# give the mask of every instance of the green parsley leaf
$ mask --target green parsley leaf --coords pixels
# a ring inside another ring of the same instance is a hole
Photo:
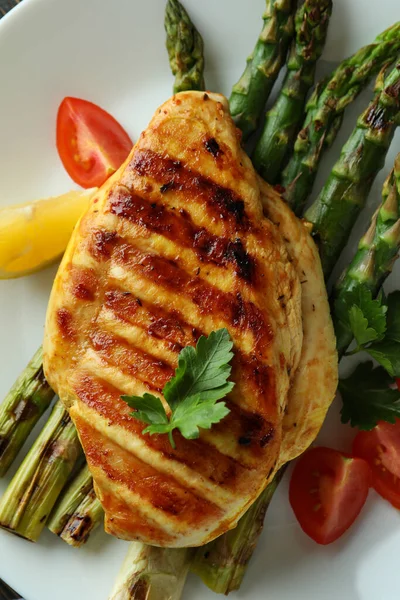
[[[162,389],[163,395],[171,410],[172,414],[168,415],[160,398],[147,393],[142,396],[121,396],[135,411],[130,415],[148,425],[142,433],[157,434],[168,434],[172,447],[175,447],[172,433],[174,429],[179,429],[182,435],[188,439],[194,439],[199,437],[199,428],[208,429],[214,424],[219,422],[230,412],[225,403],[217,401],[225,397],[234,388],[234,383],[227,381],[231,371],[230,361],[233,357],[232,348],[233,344],[228,332],[225,328],[211,333],[208,337],[201,336],[198,341],[196,347],[188,346],[181,351],[178,358],[178,367],[173,378]]]
[[[373,363],[369,361],[358,365],[352,374],[347,378],[339,380],[339,389],[343,402],[341,417],[343,423],[350,422],[351,426],[366,430],[372,430],[380,420],[394,423],[396,418],[400,417],[400,391],[389,387],[394,382],[382,367],[373,368]]]
[[[149,424],[164,424],[169,422],[165,409],[159,397],[154,396],[153,394],[145,393],[142,397],[138,396],[120,396],[130,407],[135,409],[134,415],[137,419]]]
[[[226,406],[225,402],[215,402],[215,400],[206,401],[201,400],[200,394],[188,397],[185,402],[180,404],[175,411],[171,420],[172,424],[179,429],[184,437],[188,439],[195,439],[199,437],[199,428],[210,429],[212,425],[222,420],[230,411]]]
[[[337,317],[344,328],[350,328],[355,338],[362,337],[365,329],[374,329],[376,333],[375,341],[382,338],[386,330],[386,312],[387,308],[384,302],[384,298],[381,294],[374,301],[371,291],[365,285],[361,284],[350,290],[342,294],[336,299],[334,309]],[[360,318],[361,314],[367,322],[366,328],[364,324],[360,326]],[[356,306],[358,309],[356,318],[351,309]],[[352,321],[350,315],[353,314]]]
[[[386,329],[386,313],[387,309],[386,305],[382,304],[382,298],[373,299],[371,291],[363,285],[359,285],[341,298],[335,306],[339,318],[345,326],[350,328],[358,344],[358,349],[365,344],[383,339]]]
[[[370,326],[369,320],[365,316],[361,308],[357,305],[353,305],[349,311],[349,322],[351,329],[359,347],[378,339],[379,335],[377,330]]]
[[[396,341],[400,343],[400,291],[395,291],[388,296],[387,301],[388,310],[387,313],[387,335],[391,340]]]
[[[382,365],[391,377],[400,377],[400,343],[390,339],[386,339],[381,342],[372,345],[367,348],[367,352],[380,364]]]
[[[218,400],[226,396],[232,390],[234,383],[226,381],[232,371],[229,363],[233,356],[231,350],[233,345],[226,328],[211,333],[208,337],[201,336],[198,341],[196,347],[187,346],[180,352],[178,360],[178,367],[173,378],[164,386],[163,395],[173,411],[186,397],[199,395],[201,400]]]
[[[389,295],[387,299],[387,328],[385,337],[382,341],[372,344],[365,349],[375,360],[381,364],[392,377],[400,377],[400,292],[396,291]]]

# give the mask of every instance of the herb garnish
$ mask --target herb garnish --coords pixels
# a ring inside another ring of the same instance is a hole
[[[181,350],[178,359],[178,366],[172,379],[164,386],[162,393],[171,410],[169,415],[159,397],[146,393],[142,396],[121,396],[130,407],[135,409],[131,416],[149,425],[142,433],[157,434],[167,433],[172,447],[176,448],[172,433],[177,428],[186,439],[194,439],[199,437],[199,428],[210,429],[212,425],[219,422],[230,412],[224,402],[217,402],[228,394],[234,386],[233,382],[228,381],[231,371],[230,362],[233,356],[232,348],[233,344],[226,328],[210,333],[209,337],[201,336],[198,341],[196,347],[188,346]]]

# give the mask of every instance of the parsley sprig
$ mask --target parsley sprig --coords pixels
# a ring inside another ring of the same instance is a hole
[[[349,327],[356,341],[356,347],[348,353],[353,354],[360,351],[366,351],[388,372],[391,377],[400,377],[400,291],[393,292],[386,300],[382,293],[377,299],[373,299],[370,291],[364,287],[360,286],[335,305],[336,312],[343,326]]]
[[[383,367],[373,368],[372,360],[364,363],[359,364],[349,377],[339,381],[339,388],[343,403],[341,414],[343,424],[348,422],[352,425],[364,430],[372,430],[380,420],[394,423],[396,418],[400,418],[400,390],[390,387],[393,381]]]
[[[400,291],[393,292],[387,299],[381,293],[377,299],[373,299],[370,290],[360,286],[342,297],[335,307],[341,326],[350,328],[356,342],[356,347],[347,354],[354,354],[364,350],[382,366],[374,368],[371,361],[360,364],[348,378],[339,380],[339,389],[343,400],[342,421],[366,430],[372,429],[381,420],[394,423],[396,418],[400,418],[400,392],[394,385],[394,378],[400,378]]]
[[[166,411],[160,398],[147,392],[142,396],[122,396],[122,398],[131,408],[135,409],[131,416],[149,425],[143,430],[143,434],[168,434],[171,445],[175,448],[173,430],[177,428],[186,439],[194,439],[199,437],[199,429],[210,429],[212,425],[219,422],[230,412],[225,402],[217,402],[225,397],[234,387],[234,383],[228,381],[231,371],[230,361],[233,357],[232,348],[233,344],[227,330],[224,328],[211,333],[208,337],[201,336],[198,341],[196,347],[188,346],[181,351],[178,358],[178,366],[172,379],[164,386],[162,393],[170,409],[170,414]]]

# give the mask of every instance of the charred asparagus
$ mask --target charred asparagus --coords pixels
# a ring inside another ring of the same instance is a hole
[[[39,348],[27,366],[13,385],[0,407],[0,477],[4,476],[18,454],[33,428],[49,406],[54,395],[44,376],[42,361],[42,348]]]
[[[307,105],[304,124],[297,137],[294,147],[294,152],[284,171],[280,182],[285,189],[284,197],[297,215],[301,215],[308,197],[311,192],[320,160],[325,149],[331,145],[340,128],[345,108],[353,101],[369,81],[372,76],[376,73],[386,64],[395,58],[400,48],[400,21],[378,36],[373,43],[362,48],[352,56],[345,60],[337,67],[328,81],[317,86]]]
[[[51,515],[47,524],[49,530],[56,534],[67,543],[72,546],[79,547],[86,543],[91,533],[101,522],[103,518],[103,510],[100,503],[95,494],[92,476],[86,464],[85,464],[76,476],[63,492],[56,505]]]
[[[344,147],[339,158],[318,197],[304,216],[313,226],[313,234],[317,242],[325,277],[329,276],[343,248],[349,237],[356,220],[365,204],[366,199],[376,175],[382,167],[395,130],[400,121],[400,62],[398,61],[388,75],[383,69],[378,78],[376,94],[372,102],[359,118],[355,128]]]
[[[0,502],[0,526],[31,541],[37,541],[60,493],[71,473],[77,461],[83,454],[75,428],[67,412],[59,401],[57,402],[44,428],[17,471]]]

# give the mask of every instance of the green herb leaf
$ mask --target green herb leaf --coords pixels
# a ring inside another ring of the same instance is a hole
[[[201,335],[195,348],[188,346],[181,351],[178,358],[178,367],[173,378],[163,387],[163,394],[171,410],[171,416],[168,415],[159,397],[147,393],[142,396],[121,396],[136,411],[130,414],[135,418],[149,425],[142,433],[157,434],[168,434],[172,446],[175,447],[172,433],[174,429],[179,429],[182,435],[188,439],[199,438],[199,428],[208,429],[214,424],[219,422],[230,412],[224,402],[216,402],[228,394],[234,386],[233,382],[227,381],[231,371],[230,362],[233,356],[232,349],[233,344],[226,329],[221,329],[212,333],[207,337]]]
[[[339,305],[339,317],[344,324],[350,327],[359,347],[371,342],[383,339],[386,329],[386,315],[387,309],[386,305],[382,304],[382,297],[374,300],[370,290],[363,285],[359,285],[354,289],[343,297]]]
[[[358,365],[352,374],[347,378],[339,380],[339,389],[343,402],[343,407],[341,413],[343,423],[350,422],[351,426],[366,430],[372,430],[380,420],[394,423],[396,418],[400,417],[400,391],[396,389],[391,389],[390,385],[394,383],[392,379],[382,367],[373,368],[373,363],[369,361]]]
[[[379,335],[377,330],[370,326],[368,319],[364,314],[362,310],[358,305],[354,305],[350,308],[349,315],[349,322],[351,329],[359,347],[378,339]]]
[[[173,378],[164,386],[163,395],[173,411],[186,397],[198,395],[201,400],[218,400],[226,396],[232,390],[234,383],[226,381],[232,371],[229,363],[233,356],[231,350],[233,345],[227,330],[225,328],[211,333],[208,337],[201,336],[198,341],[196,347],[187,346],[180,352],[178,360],[178,367]]]
[[[392,340],[400,343],[400,291],[395,291],[388,296],[387,301],[388,310],[387,311],[387,333],[386,337],[388,337]]]
[[[230,411],[226,406],[225,402],[217,402],[214,400],[207,401],[201,400],[200,394],[195,396],[189,396],[186,401],[180,404],[175,411],[171,420],[172,424],[181,431],[182,435],[188,439],[195,439],[199,437],[199,428],[210,429],[212,425],[221,421]]]
[[[139,420],[149,424],[164,424],[169,422],[165,409],[160,399],[160,398],[146,392],[142,397],[138,396],[120,396],[131,408],[133,408],[137,411],[131,414]]]
[[[367,348],[368,353],[380,364],[382,365],[391,377],[400,378],[400,343],[386,338],[383,341],[372,345]]]
[[[381,364],[392,377],[400,377],[400,292],[396,291],[389,295],[387,299],[387,328],[385,336],[382,341],[369,345],[366,350],[375,360]]]

